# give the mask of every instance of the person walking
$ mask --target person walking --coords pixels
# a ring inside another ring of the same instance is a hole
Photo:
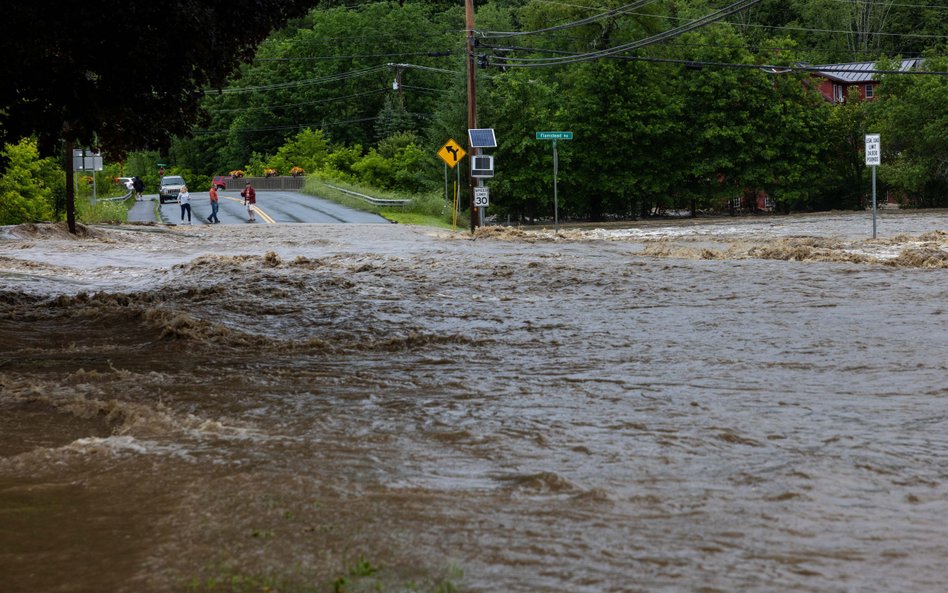
[[[191,226],[191,212],[190,195],[186,186],[182,186],[177,199],[178,203],[181,207],[181,223],[184,224],[185,213],[187,213],[187,224]]]
[[[216,185],[212,182],[209,191],[209,196],[211,208],[211,214],[207,219],[209,223],[215,224],[220,222],[218,215],[219,203],[218,191]]]
[[[256,196],[255,191],[250,182],[251,181],[246,181],[244,190],[242,190],[240,195],[244,198],[244,205],[246,205],[248,210],[249,222],[255,222],[256,218],[255,212],[256,210]]]
[[[136,194],[136,200],[140,201],[143,200],[144,181],[140,177],[136,176],[132,178],[132,185],[134,190]]]

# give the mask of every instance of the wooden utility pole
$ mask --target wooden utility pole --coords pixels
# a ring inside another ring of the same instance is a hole
[[[467,47],[468,58],[467,63],[468,124],[468,129],[476,129],[475,57],[474,24],[474,11],[473,0],[465,0]],[[473,175],[473,167],[469,165],[469,196],[471,227],[472,234],[477,226],[477,220],[474,196],[475,179]],[[470,160],[477,152],[471,144],[470,135],[468,133],[469,156]]]
[[[73,151],[74,145],[71,140],[65,140],[65,160],[66,186],[66,206],[67,225],[69,232],[74,235],[76,234],[75,207],[74,174],[74,160]]]

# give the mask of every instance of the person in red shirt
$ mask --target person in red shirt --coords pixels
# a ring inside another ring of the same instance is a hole
[[[255,214],[256,208],[256,196],[254,188],[251,185],[250,181],[245,182],[245,189],[241,191],[241,195],[244,199],[244,205],[246,205],[248,209],[249,222],[255,222],[256,218]]]
[[[216,184],[212,182],[209,190],[209,194],[211,209],[211,214],[207,219],[209,223],[215,224],[220,222],[218,215],[219,205],[219,201]]]

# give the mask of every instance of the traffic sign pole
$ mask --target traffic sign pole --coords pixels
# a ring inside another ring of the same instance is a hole
[[[877,238],[877,224],[876,215],[877,207],[876,184],[876,166],[872,166],[872,197],[873,219],[873,239]]]
[[[872,167],[872,201],[873,223],[873,239],[877,238],[877,207],[876,184],[876,167],[881,164],[881,142],[879,134],[865,134],[865,153],[866,165]]]
[[[557,188],[558,166],[558,160],[557,143],[556,139],[552,139],[553,157],[553,169],[554,203],[554,211],[555,233],[558,233],[558,192]]]
[[[539,131],[535,133],[536,140],[551,140],[553,153],[553,176],[554,198],[554,214],[555,232],[558,232],[558,161],[557,140],[573,140],[573,133],[570,131],[551,131],[541,132]]]

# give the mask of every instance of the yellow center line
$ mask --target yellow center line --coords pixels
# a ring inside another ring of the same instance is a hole
[[[271,224],[275,224],[275,221],[271,217],[261,210],[259,206],[255,204],[255,210],[261,217],[264,221]],[[227,199],[238,203],[243,204],[243,200],[227,196],[220,196],[220,198]]]

